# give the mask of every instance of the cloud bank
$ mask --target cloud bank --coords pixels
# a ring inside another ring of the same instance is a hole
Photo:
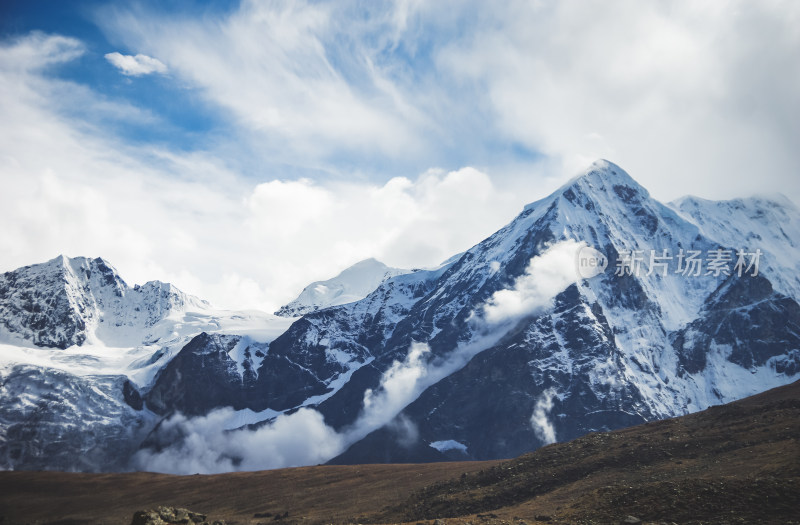
[[[206,474],[245,470],[257,470],[316,464],[326,461],[342,451],[343,443],[342,437],[324,423],[322,416],[314,410],[303,408],[292,414],[278,416],[275,421],[256,430],[224,431],[224,425],[233,414],[233,409],[226,408],[213,411],[205,416],[190,418],[177,414],[163,421],[152,437],[159,442],[157,449],[143,449],[137,452],[133,459],[133,467],[140,470],[179,474]]]

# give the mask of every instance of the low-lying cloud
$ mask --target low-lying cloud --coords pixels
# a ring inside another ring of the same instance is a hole
[[[362,411],[354,423],[338,432],[326,424],[322,415],[314,409],[302,408],[296,412],[279,416],[273,421],[255,430],[224,430],[226,422],[232,418],[233,410],[229,408],[215,410],[205,416],[190,418],[177,414],[163,421],[152,435],[148,447],[137,452],[133,459],[135,469],[181,474],[226,472],[240,470],[256,470],[318,464],[331,459],[374,430],[388,424],[395,433],[399,444],[411,447],[419,437],[414,422],[402,417],[395,419],[398,413],[418,396],[433,381],[443,376],[437,366],[429,370],[427,359],[431,354],[427,344],[414,342],[404,361],[395,361],[383,375],[379,386],[364,393]]]
[[[537,437],[545,444],[550,444],[556,442],[556,436],[555,429],[552,423],[549,419],[549,414],[553,407],[553,401],[557,394],[555,388],[549,388],[543,392],[537,400],[533,413],[530,420],[532,427]]]
[[[430,349],[427,344],[415,342],[411,345],[407,358],[402,362],[394,361],[388,370],[383,374],[380,387],[375,390],[369,389],[365,391],[363,401],[363,410],[352,432],[356,434],[366,434],[369,430],[380,427],[390,422],[407,404],[418,396],[420,386],[426,383],[425,379],[428,374],[426,359],[430,354]]]
[[[303,408],[290,415],[281,415],[270,424],[254,430],[224,431],[225,423],[233,416],[233,408],[216,409],[205,416],[190,418],[177,414],[163,421],[152,437],[156,442],[153,448],[143,449],[137,452],[133,459],[134,469],[179,474],[205,474],[227,472],[239,470],[256,470],[314,464],[326,461],[340,452],[343,445],[342,437],[325,424],[321,414],[315,410]]]
[[[412,342],[404,359],[394,361],[383,374],[377,387],[364,392],[361,411],[354,423],[338,431],[326,425],[321,414],[312,408],[303,408],[291,414],[280,416],[270,423],[255,430],[224,431],[224,424],[232,415],[230,408],[217,410],[205,416],[190,419],[178,414],[163,422],[154,434],[156,446],[139,451],[134,459],[134,468],[174,473],[205,473],[278,468],[323,463],[339,454],[371,432],[385,426],[394,433],[398,445],[409,447],[417,442],[419,435],[415,423],[402,415],[402,411],[428,388],[461,368],[478,353],[496,344],[505,333],[508,322],[548,306],[556,295],[579,278],[575,267],[577,254],[587,244],[566,239],[551,246],[539,256],[532,258],[524,274],[516,280],[512,289],[497,291],[482,308],[484,316],[474,316],[471,322],[475,334],[470,342],[460,344],[446,356],[434,356],[426,343]],[[545,443],[556,442],[555,430],[548,418],[556,392],[550,388],[537,401],[531,420],[536,435]]]
[[[181,474],[226,472],[240,470],[258,470],[318,464],[333,458],[373,431],[386,426],[394,433],[398,444],[405,447],[413,446],[419,438],[415,423],[402,415],[401,411],[420,396],[424,390],[461,368],[478,353],[496,343],[502,333],[497,331],[476,337],[472,342],[458,347],[444,358],[435,359],[426,343],[413,342],[404,360],[396,360],[383,374],[378,387],[365,391],[360,414],[354,423],[338,431],[325,424],[323,416],[312,408],[302,408],[296,412],[279,416],[269,424],[254,430],[223,430],[233,414],[232,408],[218,409],[205,416],[190,418],[177,414],[162,422],[152,435],[149,445],[134,456],[132,464],[134,469]]]
[[[554,244],[542,254],[531,259],[523,275],[517,278],[512,288],[496,291],[483,307],[484,318],[488,322],[494,324],[527,316],[549,305],[557,294],[579,279],[576,267],[577,256],[586,243],[570,239]]]

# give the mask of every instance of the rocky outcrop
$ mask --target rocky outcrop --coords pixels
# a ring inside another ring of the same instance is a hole
[[[220,520],[209,521],[206,515],[190,511],[184,508],[170,507],[159,506],[156,510],[146,510],[138,511],[134,514],[131,525],[188,525],[192,524],[197,525],[225,525],[225,522]]]

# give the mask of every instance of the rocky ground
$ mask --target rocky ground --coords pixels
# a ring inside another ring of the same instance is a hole
[[[606,433],[594,433],[567,443],[552,445],[510,461],[405,465],[327,466],[210,476],[171,476],[143,473],[117,474],[76,474],[52,472],[0,472],[0,524],[68,524],[131,523],[135,512],[167,505],[184,507],[230,524],[396,523],[401,522],[443,525],[467,524],[604,523],[730,523],[800,523],[800,382],[745,399],[688,416]]]

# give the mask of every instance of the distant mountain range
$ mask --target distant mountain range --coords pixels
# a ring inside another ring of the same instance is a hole
[[[0,275],[0,466],[10,469],[213,471],[318,463],[413,462],[514,457],[548,443],[697,411],[795,381],[800,371],[800,211],[785,198],[756,198],[717,202],[688,197],[666,205],[657,201],[617,165],[601,160],[546,198],[528,205],[508,226],[438,268],[408,271],[389,268],[374,260],[363,261],[331,280],[313,283],[276,314],[223,311],[158,281],[130,289],[105,260],[63,257]]]

